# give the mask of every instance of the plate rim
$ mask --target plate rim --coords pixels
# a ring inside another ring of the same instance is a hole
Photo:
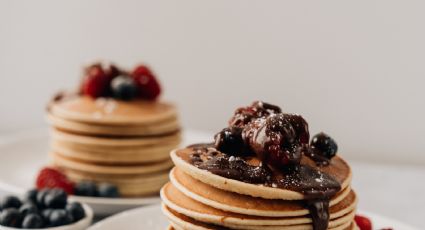
[[[145,213],[142,213],[151,210],[155,211],[159,210],[160,212],[161,208],[159,204],[155,204],[155,205],[140,207],[124,211],[110,216],[90,226],[87,230],[99,230],[104,228],[102,227],[110,224],[114,221],[121,218],[127,218],[132,215],[139,216]],[[394,225],[400,229],[407,230],[420,230],[417,228],[409,225],[397,220],[393,220],[392,218],[371,212],[369,211],[357,210],[358,214],[366,216],[372,219],[372,222],[375,222],[377,220]],[[387,226],[393,228],[393,226]]]

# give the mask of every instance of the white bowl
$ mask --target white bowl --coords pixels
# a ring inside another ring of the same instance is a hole
[[[37,230],[84,230],[88,228],[91,225],[93,217],[93,211],[88,205],[84,204],[82,204],[83,207],[85,211],[86,216],[82,219],[77,222],[73,223],[73,224],[55,227],[46,228],[40,229],[34,229]],[[24,228],[14,228],[10,227],[0,226],[0,230],[16,230],[20,229],[22,230]]]

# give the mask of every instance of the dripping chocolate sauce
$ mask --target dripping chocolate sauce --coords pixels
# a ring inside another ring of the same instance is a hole
[[[305,204],[310,213],[312,220],[314,230],[327,230],[329,221],[329,201],[341,188],[341,184],[331,176],[307,165],[302,164],[282,170],[272,170],[267,166],[260,164],[256,166],[249,164],[250,157],[231,156],[218,151],[214,148],[214,144],[199,144],[190,146],[194,150],[190,157],[190,163],[198,168],[206,170],[214,174],[231,179],[253,184],[261,184],[269,187],[285,189],[302,193],[305,197]]]

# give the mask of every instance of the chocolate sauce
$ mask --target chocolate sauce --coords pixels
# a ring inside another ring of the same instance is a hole
[[[214,174],[227,178],[253,184],[259,184],[270,187],[285,189],[302,193],[305,197],[306,206],[309,210],[313,223],[314,230],[323,230],[327,229],[329,221],[329,199],[341,190],[341,185],[335,178],[321,171],[317,167],[313,167],[306,164],[302,164],[281,170],[274,170],[261,163],[252,163],[253,157],[243,157],[231,156],[218,151],[209,144],[195,145],[192,147],[193,151],[190,155],[190,163],[197,167],[208,171]]]
[[[191,163],[197,167],[208,171],[214,174],[228,178],[254,184],[261,184],[268,183],[267,181],[271,174],[270,170],[266,167],[261,166],[263,165],[255,166],[249,165],[246,160],[240,157],[230,156],[222,154],[213,151],[208,153],[208,155],[201,155],[207,158],[204,161],[199,153],[193,153],[191,156]]]

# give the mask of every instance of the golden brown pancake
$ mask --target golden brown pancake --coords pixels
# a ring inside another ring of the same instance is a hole
[[[197,220],[200,221],[214,224],[227,226],[238,225],[273,225],[286,226],[312,223],[312,220],[306,215],[302,216],[280,217],[272,217],[256,216],[240,214],[219,210],[191,199],[182,193],[170,183],[167,183],[161,191],[161,197],[165,205],[182,214]],[[335,227],[341,224],[341,221],[346,222],[351,222],[356,204],[356,198],[355,193],[351,191],[350,195],[344,200],[330,208],[330,228]],[[348,215],[344,220],[344,216]]]
[[[190,163],[190,156],[193,152],[193,148],[187,148],[174,151],[171,154],[171,158],[176,166],[187,174],[198,180],[202,181],[202,182],[220,189],[241,194],[268,199],[300,200],[306,199],[304,195],[295,191],[279,188],[275,188],[262,185],[247,183],[240,181],[226,178],[198,168]],[[315,163],[307,157],[303,156],[301,163],[317,169],[335,178],[341,185],[341,189],[348,187],[351,181],[351,170],[347,163],[341,158],[337,156],[333,158],[328,167],[317,167]],[[261,162],[257,160],[251,162]]]
[[[169,119],[176,116],[177,112],[175,106],[169,103],[154,101],[137,100],[129,101],[122,101],[111,99],[107,99],[103,98],[93,99],[87,96],[77,96],[75,97],[71,97],[51,103],[49,110],[53,116],[68,120],[87,123],[101,124],[112,125],[110,124],[123,125],[134,125],[149,124]]]
[[[181,170],[175,167],[170,171],[170,179],[174,186],[187,196],[197,201],[212,207],[226,211],[248,215],[261,216],[299,216],[306,215],[310,212],[306,208],[304,202],[275,199],[265,199],[236,193],[218,189],[193,178],[186,174]],[[350,193],[351,189],[349,187],[339,192],[330,202],[330,206],[333,206],[346,198]]]

